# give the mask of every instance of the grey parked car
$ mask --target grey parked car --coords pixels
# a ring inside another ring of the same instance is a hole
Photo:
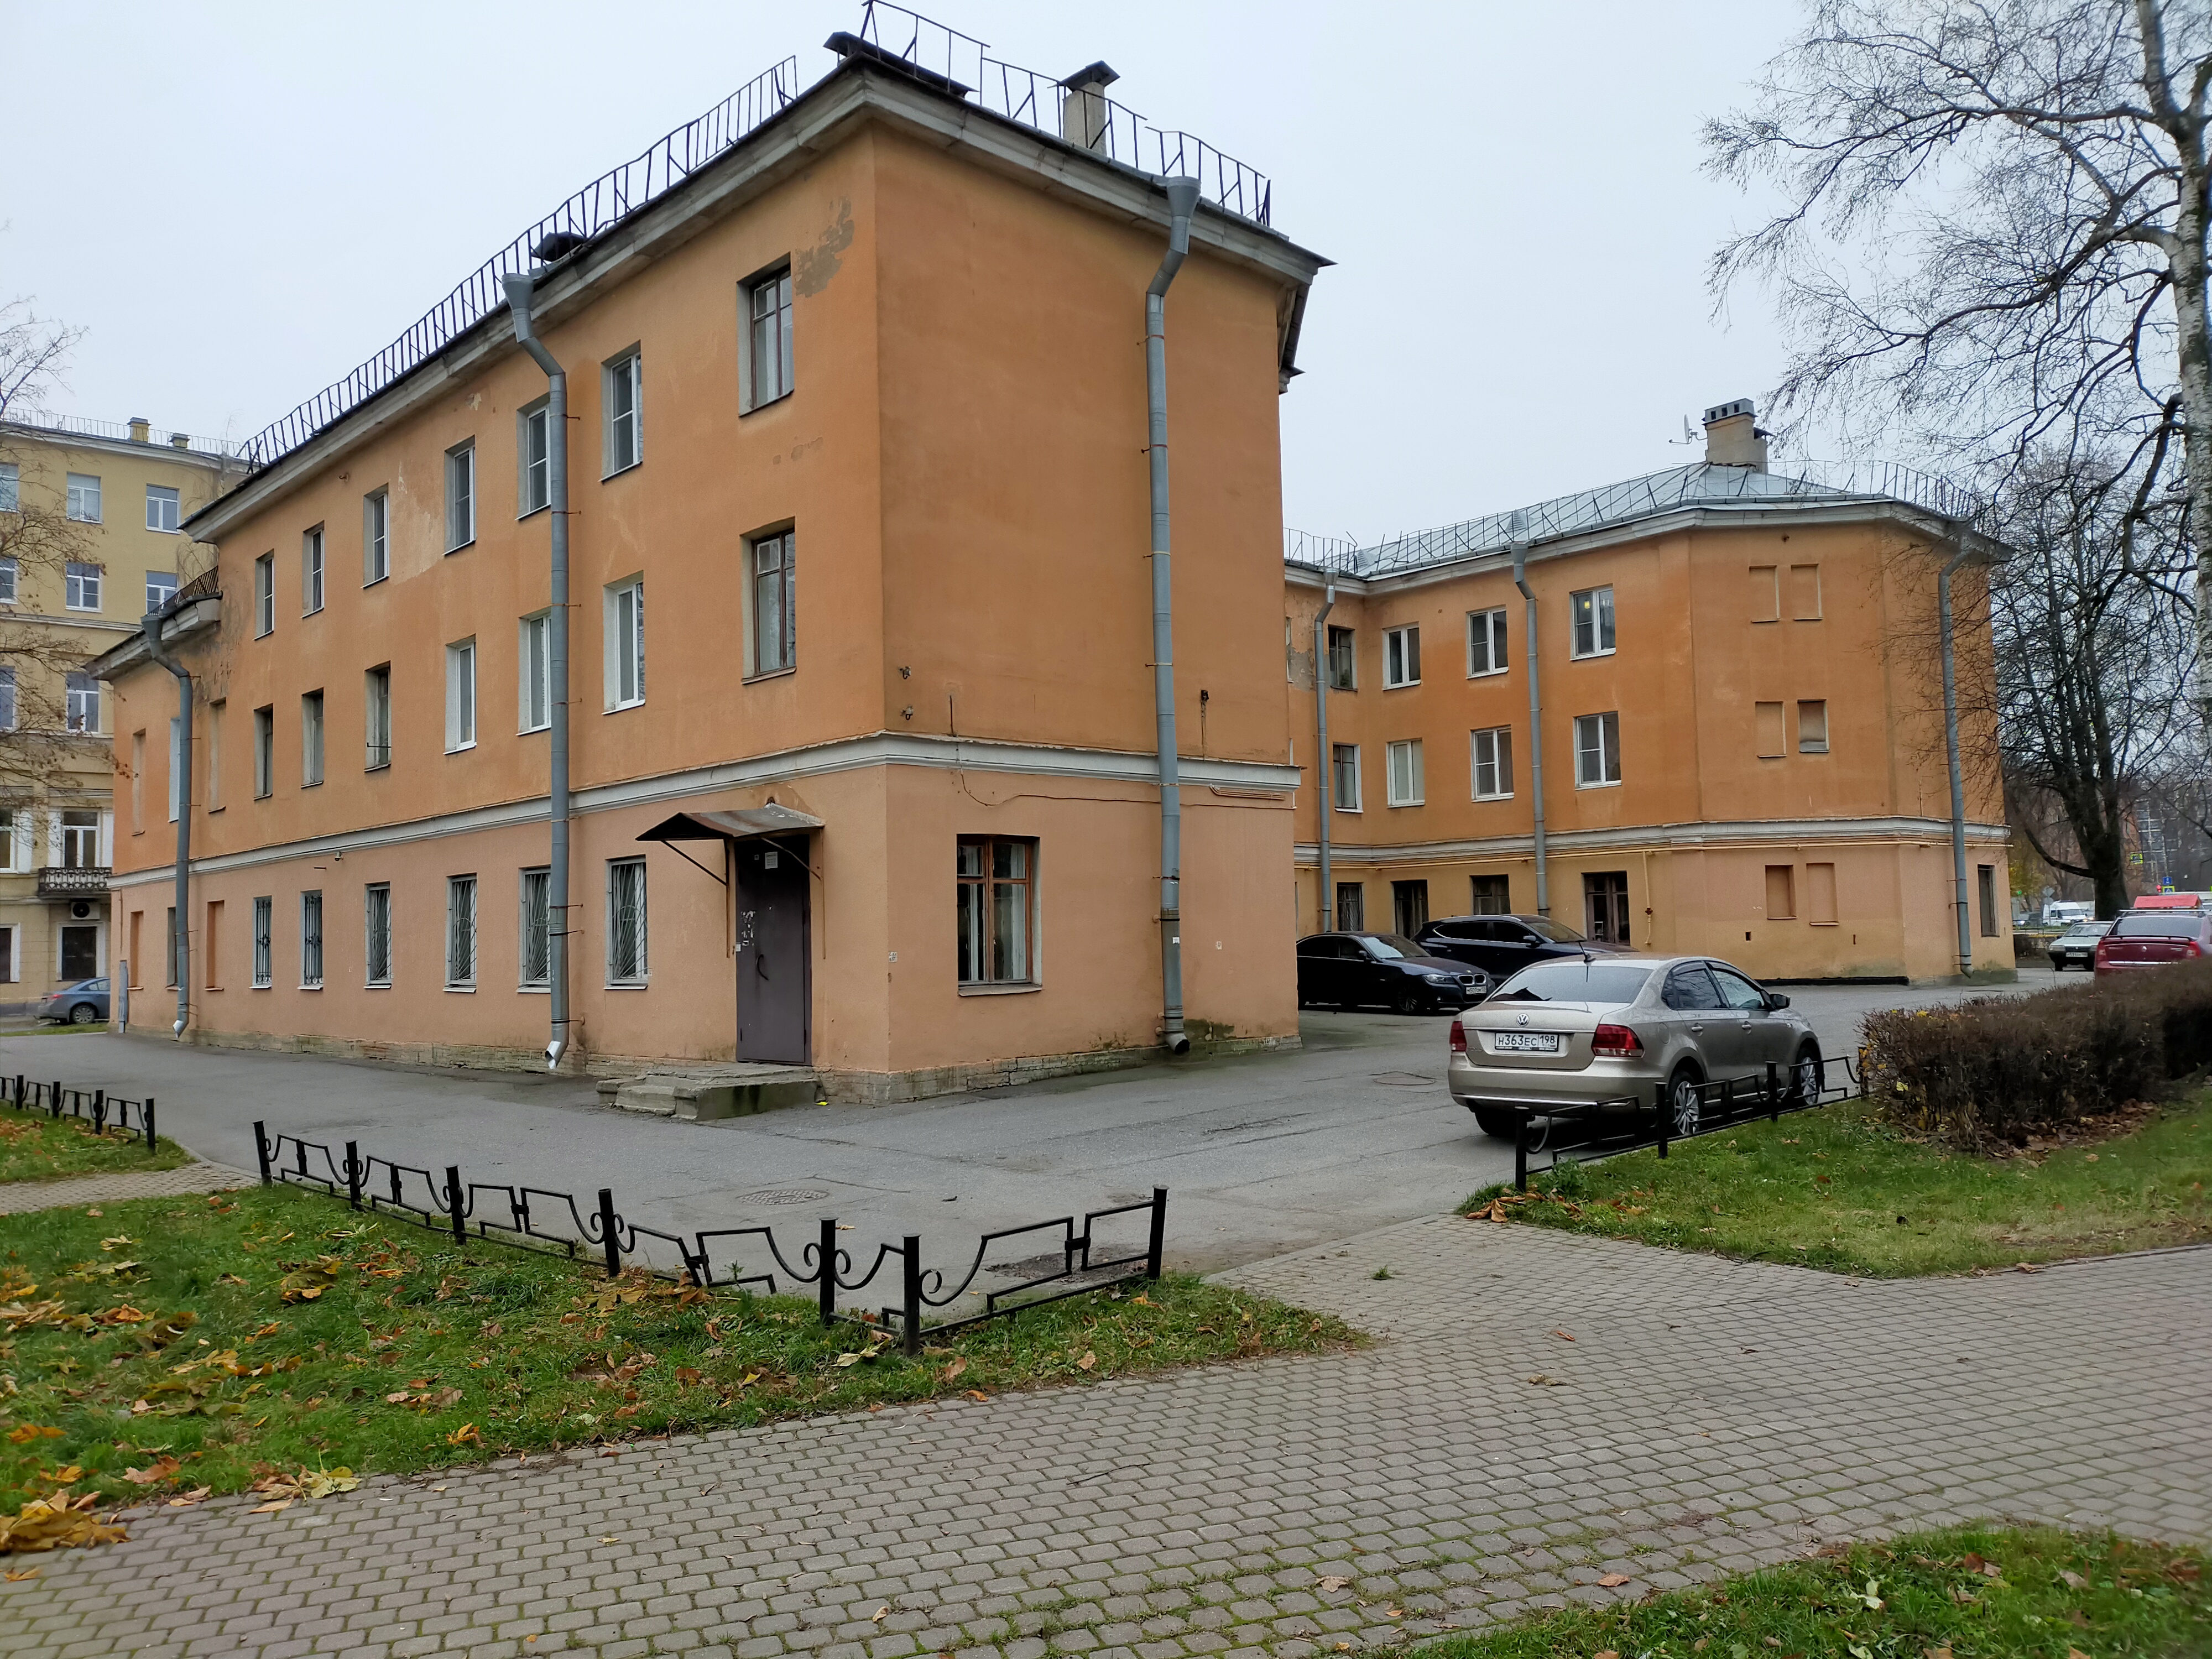
[[[1451,1024],[1449,1091],[1489,1135],[1513,1137],[1524,1119],[1569,1103],[1619,1102],[1622,1111],[1651,1111],[1657,1087],[1663,1084],[1676,1133],[1692,1133],[1701,1115],[1700,1084],[1765,1075],[1770,1061],[1782,1069],[1793,1098],[1818,1093],[1820,1050],[1808,1024],[1789,1002],[1724,962],[1708,958],[1618,957],[1546,961],[1523,969]]]
[[[106,1022],[110,1014],[110,981],[105,976],[84,980],[48,994],[40,1002],[38,1016],[41,1021],[83,1024]]]
[[[2098,942],[2114,927],[2112,921],[2074,921],[2050,946],[2049,954],[2055,972],[2072,966],[2091,970],[2094,967]]]

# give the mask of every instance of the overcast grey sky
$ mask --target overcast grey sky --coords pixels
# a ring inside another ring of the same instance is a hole
[[[1157,125],[1188,130],[1272,176],[1275,227],[1337,262],[1315,285],[1295,382],[1284,401],[1285,518],[1291,526],[1366,539],[1504,508],[1688,459],[1681,422],[1715,401],[1765,394],[1782,354],[1762,296],[1746,292],[1717,319],[1702,283],[1709,252],[1754,205],[1699,173],[1698,124],[1735,101],[1799,15],[1779,0],[1583,0],[1579,5],[1120,2],[1046,8],[999,0],[935,0],[939,20],[991,43],[995,57],[1059,76],[1103,57],[1123,75],[1115,94]],[[822,40],[858,23],[860,0],[663,3],[659,0],[386,0],[370,5],[16,3],[9,11],[11,162],[0,185],[0,298],[33,295],[42,311],[87,330],[55,406],[63,412],[243,438],[386,343],[483,259],[580,185],[792,53],[806,83],[830,67]]]

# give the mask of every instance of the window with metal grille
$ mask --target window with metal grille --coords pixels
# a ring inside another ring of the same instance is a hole
[[[473,988],[477,972],[477,878],[472,875],[449,878],[447,927],[446,980],[448,988]]]
[[[608,973],[611,982],[619,985],[642,984],[648,977],[647,866],[641,858],[611,861],[608,866]]]
[[[392,894],[389,884],[370,884],[364,890],[365,981],[371,987],[388,987],[392,981]]]
[[[252,986],[257,988],[268,988],[273,984],[273,955],[272,945],[273,897],[258,896],[252,900]]]
[[[1034,941],[1036,841],[1025,838],[960,837],[957,853],[958,981],[964,986],[1034,982]]]
[[[323,982],[323,895],[319,890],[308,890],[301,893],[301,955],[300,977],[302,988],[319,988]]]
[[[795,667],[795,537],[791,532],[757,539],[751,544],[750,586],[752,672],[757,675],[781,672]]]
[[[550,869],[526,869],[520,872],[520,983],[527,988],[550,986]]]
[[[793,388],[792,291],[789,269],[786,268],[756,280],[745,293],[750,320],[748,340],[749,376],[747,409],[757,408],[787,395]]]

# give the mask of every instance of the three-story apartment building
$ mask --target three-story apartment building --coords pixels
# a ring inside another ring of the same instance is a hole
[[[568,1064],[747,1061],[808,1066],[834,1096],[894,1098],[1155,1053],[1164,1033],[1162,841],[1146,354],[1148,286],[1162,282],[1172,217],[1158,155],[1134,167],[1103,64],[1005,113],[950,80],[841,36],[839,65],[803,94],[779,70],[568,205],[374,362],[270,435],[263,467],[191,526],[219,548],[219,597],[176,606],[161,637],[191,676],[197,740],[189,778],[172,769],[173,682],[140,640],[111,652],[123,813],[114,907],[144,1025],[164,1025],[164,938],[185,929],[189,1036],[204,1042],[508,1064],[538,1061],[565,944]],[[1175,944],[1193,1032],[1226,1045],[1295,1042],[1292,922],[1272,872],[1289,868],[1294,785],[1271,603],[1281,571],[1278,410],[1316,258],[1270,228],[1257,177],[1207,150],[1188,255],[1166,301],[1183,888]],[[495,277],[536,258],[535,329],[567,376],[568,665],[558,663],[549,553],[559,495],[548,379],[495,300]],[[553,891],[548,805],[556,714],[566,706],[572,788],[569,904]],[[167,800],[191,815],[191,891],[178,919]]]

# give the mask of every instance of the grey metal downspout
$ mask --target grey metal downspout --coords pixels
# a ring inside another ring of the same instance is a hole
[[[177,977],[177,1012],[172,1034],[180,1041],[189,1023],[190,955],[189,951],[189,873],[191,836],[191,785],[193,763],[192,683],[190,672],[163,650],[159,638],[163,617],[157,611],[148,613],[142,621],[142,635],[149,657],[177,678],[179,696],[179,748],[175,763],[179,773],[173,781],[179,804],[176,840],[173,907],[176,922],[169,946]]]
[[[1314,621],[1315,659],[1316,674],[1317,808],[1319,871],[1321,896],[1319,932],[1331,931],[1334,918],[1330,834],[1333,808],[1333,764],[1328,737],[1327,700],[1328,683],[1325,647],[1325,623],[1334,606],[1335,593],[1334,572],[1325,574],[1324,602]]]
[[[536,277],[527,273],[506,276],[505,289],[518,340],[545,374],[549,383],[548,426],[550,574],[549,643],[550,760],[550,857],[547,932],[550,1034],[545,1054],[549,1071],[556,1069],[569,1044],[569,995],[567,942],[570,914],[568,639],[568,459],[567,379],[562,366],[533,331],[531,309]]]
[[[1538,915],[1550,915],[1539,660],[1539,629],[1536,599],[1526,580],[1527,520],[1524,513],[1516,512],[1510,521],[1509,534],[1515,585],[1523,598],[1526,618],[1526,670],[1528,689],[1530,740],[1529,766],[1534,812],[1534,848]]]
[[[1956,550],[1939,572],[1938,588],[1947,751],[1950,797],[1959,974],[1963,978],[1972,976],[1972,963],[1969,924],[1963,788],[1954,672],[1951,585],[1954,573],[1973,556],[1966,544],[1964,525],[1957,529]]]
[[[1163,974],[1163,1042],[1171,1054],[1182,1054],[1190,1047],[1185,1032],[1180,939],[1180,806],[1172,656],[1172,609],[1164,338],[1164,295],[1188,254],[1191,220],[1200,191],[1195,179],[1163,179],[1172,218],[1168,250],[1146,292],[1146,369],[1147,386],[1155,696],[1161,822],[1161,882],[1159,917]]]

